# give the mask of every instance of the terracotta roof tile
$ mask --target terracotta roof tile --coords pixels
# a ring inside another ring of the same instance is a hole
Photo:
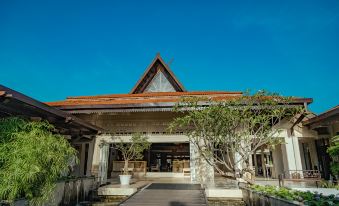
[[[131,94],[120,94],[106,95],[92,96],[88,96],[68,97],[65,101],[49,102],[45,103],[51,106],[62,106],[85,105],[99,105],[120,104],[137,104],[150,103],[171,102],[175,102],[179,101],[181,97],[189,96],[204,97],[209,97],[216,100],[234,98],[243,94],[240,92],[225,92],[205,91],[203,92],[165,92],[153,93]]]
[[[113,94],[105,95],[85,96],[81,96],[71,97],[67,97],[67,99],[87,99],[106,98],[126,97],[151,97],[170,96],[182,96],[189,95],[187,96],[194,95],[205,95],[224,94],[236,94],[240,95],[243,93],[241,92],[235,92],[215,91],[195,91],[193,92],[152,92],[136,94]]]
[[[206,97],[211,98],[214,100],[222,100],[231,99],[237,97],[242,96],[242,92],[232,92],[210,91],[204,91],[200,92],[163,92],[153,93],[131,94],[114,94],[110,95],[88,96],[68,97],[65,101],[49,102],[45,103],[51,106],[64,106],[95,105],[121,105],[134,104],[157,103],[163,103],[178,102],[183,97]],[[294,103],[305,103],[303,102],[311,103],[313,99],[305,98],[293,98]]]

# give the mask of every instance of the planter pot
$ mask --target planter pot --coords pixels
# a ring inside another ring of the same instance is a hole
[[[130,183],[131,175],[119,175],[120,179],[121,186],[122,185],[129,185]]]

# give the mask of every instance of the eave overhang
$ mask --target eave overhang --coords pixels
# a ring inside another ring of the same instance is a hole
[[[46,120],[55,126],[58,131],[62,134],[69,135],[86,135],[88,136],[95,135],[103,131],[103,129],[89,123],[73,115],[66,112],[50,106],[25,95],[2,85],[0,85],[0,117],[17,116],[32,120]]]
[[[132,112],[157,112],[162,111],[164,112],[173,111],[179,101],[172,102],[161,102],[153,103],[131,104],[110,104],[78,105],[70,105],[56,106],[58,109],[66,111],[73,114],[79,114],[83,113],[86,114],[95,113],[99,113]],[[313,101],[312,98],[295,98],[290,104],[291,106],[296,105],[302,105],[311,103]],[[201,101],[200,104],[202,107],[211,105],[209,101]]]
[[[337,106],[329,110],[303,122],[304,127],[305,126],[307,126],[311,129],[314,129],[322,127],[327,127],[332,124],[337,123],[339,122],[339,105],[337,105]]]

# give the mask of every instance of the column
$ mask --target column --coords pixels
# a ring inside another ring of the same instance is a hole
[[[191,182],[195,182],[193,183],[199,182],[197,177],[198,169],[198,151],[195,145],[190,142],[189,144],[190,152],[190,168]]]
[[[190,143],[190,159],[191,177],[191,181],[193,182],[200,183],[206,185],[210,185],[214,184],[214,167],[207,163],[207,161],[200,155],[198,150],[196,146],[194,144]]]
[[[100,155],[100,148],[99,146],[101,141],[101,137],[100,136],[96,136],[96,137],[93,141],[93,154],[92,158],[91,173],[93,175],[97,178],[98,178],[99,174]]]
[[[264,146],[261,146],[261,161],[262,167],[263,177],[265,177],[266,179],[267,175],[266,168],[266,164],[264,156]]]
[[[93,141],[89,142],[88,157],[87,166],[87,170],[86,172],[87,176],[91,176],[92,174],[92,173],[91,169],[93,164],[94,148],[95,144],[95,140],[91,140]]]
[[[255,150],[253,156],[254,154],[254,162],[255,172],[255,176],[258,176],[258,170],[257,155],[257,150]]]
[[[236,152],[234,156],[234,160],[236,164],[235,173],[236,177],[240,177],[240,172],[241,172],[243,168],[242,165],[242,161],[238,161],[241,160],[241,156],[240,154]]]
[[[284,165],[285,171],[288,170],[290,170],[291,171],[287,174],[285,175],[288,175],[287,178],[291,178],[291,174],[297,172],[300,176],[301,178],[302,172],[300,171],[295,171],[298,170],[302,170],[302,166],[300,153],[299,144],[298,138],[294,136],[290,136],[292,137],[285,137],[285,143],[282,148],[283,156],[287,157],[286,158],[285,162],[284,160]]]
[[[79,172],[80,176],[84,176],[84,171],[85,173],[84,169],[85,161],[85,151],[86,153],[85,148],[85,144],[83,143],[79,145],[81,148],[80,158],[79,159],[80,163],[80,167]]]
[[[101,184],[105,184],[107,181],[107,176],[108,162],[109,148],[109,144],[107,143],[102,142],[99,146],[100,150],[99,165],[99,174],[98,176],[100,185]]]
[[[284,160],[283,151],[282,153],[281,145],[276,145],[272,153],[273,163],[274,167],[273,168],[275,172],[275,176],[272,178],[278,178],[279,173],[280,174],[284,174]]]

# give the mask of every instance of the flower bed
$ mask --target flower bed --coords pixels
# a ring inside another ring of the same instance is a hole
[[[250,187],[241,187],[243,194],[244,201],[246,202],[246,205],[253,206],[274,206],[278,205],[280,206],[303,205],[309,205],[313,206],[322,205],[339,205],[339,197],[335,197],[334,195],[327,196],[323,196],[322,194],[292,190],[288,188],[281,188],[273,186],[266,186],[254,185]]]

